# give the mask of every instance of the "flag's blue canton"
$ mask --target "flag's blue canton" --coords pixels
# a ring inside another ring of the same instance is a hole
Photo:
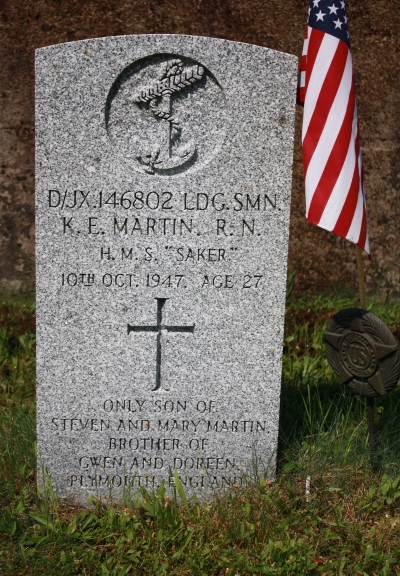
[[[312,27],[336,37],[350,45],[346,9],[346,5],[345,0],[310,0],[309,19],[308,24]]]

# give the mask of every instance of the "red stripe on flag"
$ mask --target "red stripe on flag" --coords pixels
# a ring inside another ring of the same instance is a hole
[[[304,169],[306,175],[308,167],[318,143],[341,82],[346,64],[348,55],[348,49],[346,43],[340,42],[333,58],[328,72],[326,76],[316,104],[314,113],[312,117],[306,134],[303,143]]]
[[[314,66],[319,50],[321,44],[323,40],[325,34],[318,30],[312,29],[309,35],[308,44],[307,56],[306,73],[306,78],[305,95],[306,93],[309,82],[309,78],[311,77]]]
[[[311,28],[309,32],[308,44],[307,55],[307,71],[310,77],[312,73],[317,56],[321,45],[325,35],[325,33],[315,29]]]
[[[334,187],[342,169],[349,147],[352,136],[352,125],[354,114],[355,99],[354,86],[354,78],[350,89],[349,100],[344,119],[337,138],[335,142],[319,182],[315,190],[309,209],[308,217],[314,224],[319,224],[321,218]]]
[[[357,205],[360,187],[360,183],[358,167],[358,159],[357,159],[353,175],[352,182],[340,215],[332,232],[346,238],[353,220]]]
[[[305,39],[303,43],[303,51],[300,62],[300,69],[298,85],[297,94],[297,104],[302,105],[304,104],[306,88],[307,76],[307,62],[308,40],[308,36],[309,28],[307,24],[307,26],[305,35]]]
[[[365,203],[364,204],[363,211],[363,215],[360,233],[359,239],[357,243],[358,245],[364,249],[366,249],[367,245],[367,221]]]
[[[346,238],[349,232],[357,206],[359,195],[361,182],[360,181],[360,168],[359,164],[360,160],[359,156],[360,152],[360,145],[359,134],[357,130],[357,134],[355,142],[355,166],[351,185],[340,215],[337,221],[336,225],[332,231],[336,234]]]
[[[305,98],[305,91],[306,91],[305,87],[298,86],[297,97],[297,104],[303,106],[303,105]]]

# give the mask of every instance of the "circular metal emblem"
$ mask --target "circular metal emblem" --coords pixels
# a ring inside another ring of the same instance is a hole
[[[400,350],[395,338],[387,326],[376,316],[368,311],[356,308],[342,310],[331,319],[327,331],[324,335],[328,359],[338,376],[340,382],[347,385],[350,389],[359,394],[370,397],[385,395],[395,387],[400,377]]]
[[[207,163],[220,149],[225,138],[227,109],[224,91],[214,75],[201,63],[185,56],[176,54],[153,54],[133,62],[124,69],[114,81],[109,91],[105,108],[105,122],[108,134],[116,153],[128,165],[137,172],[157,176],[170,176],[197,169]]]
[[[378,364],[375,352],[373,346],[362,334],[351,332],[344,336],[340,344],[340,348],[339,353],[348,371],[352,376],[356,376],[364,378],[372,376],[376,371]]]

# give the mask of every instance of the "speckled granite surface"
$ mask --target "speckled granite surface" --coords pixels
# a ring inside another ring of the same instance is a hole
[[[277,440],[289,220],[297,57],[251,45],[201,37],[161,35],[102,38],[47,47],[37,51],[37,157],[38,449],[40,479],[46,469],[58,495],[86,503],[89,495],[119,497],[142,486],[157,487],[162,479],[171,484],[175,468],[187,489],[202,498],[263,474],[274,475]]]

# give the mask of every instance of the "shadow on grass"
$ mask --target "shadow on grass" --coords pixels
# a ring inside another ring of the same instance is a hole
[[[281,393],[280,428],[278,451],[278,473],[294,471],[303,475],[322,474],[326,471],[335,472],[342,477],[342,481],[346,482],[347,475],[343,472],[349,467],[370,473],[371,469],[366,402],[365,398],[356,395],[343,386],[319,382],[317,386],[300,386],[283,382]],[[400,475],[400,389],[396,388],[392,393],[375,400],[375,418],[377,427],[378,449],[377,473]]]

